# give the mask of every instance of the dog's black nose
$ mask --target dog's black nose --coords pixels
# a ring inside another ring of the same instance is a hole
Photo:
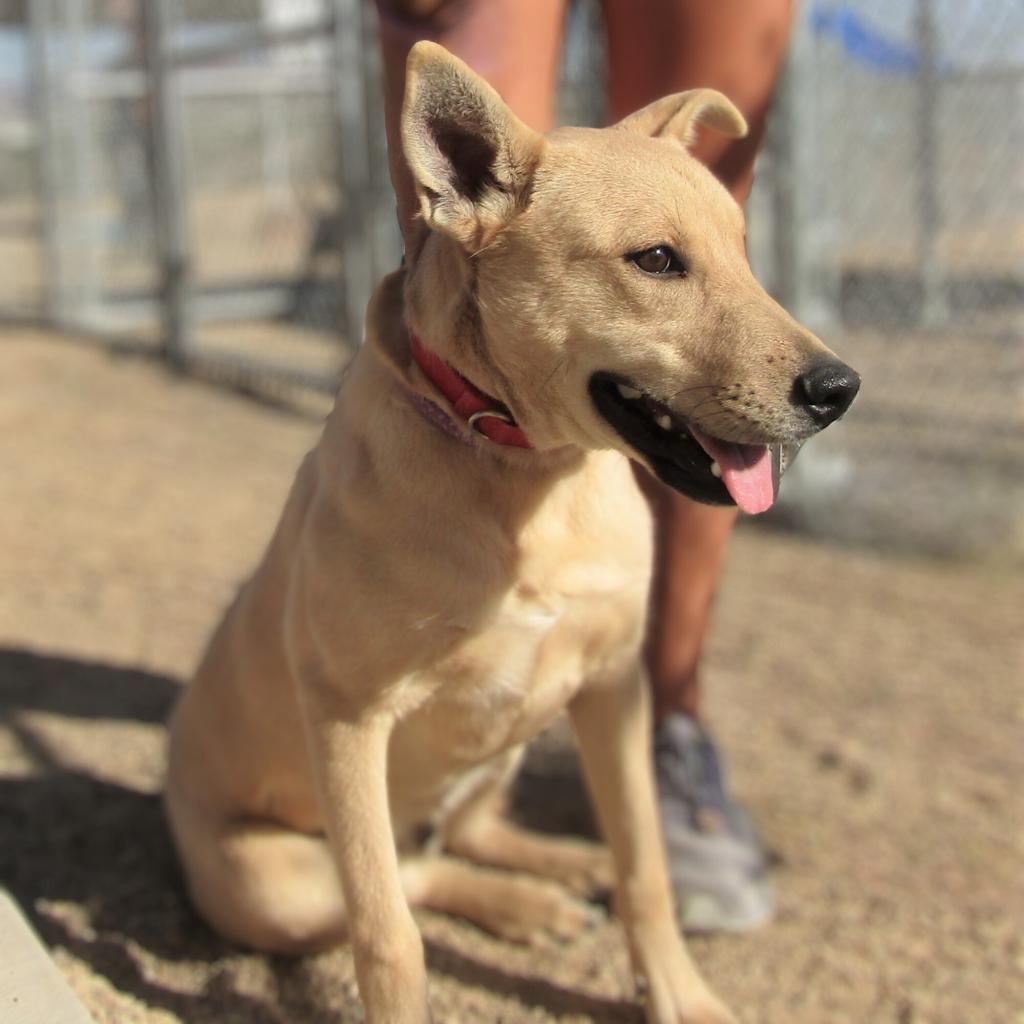
[[[860,377],[854,370],[839,361],[831,360],[818,364],[797,378],[795,389],[796,400],[804,406],[816,422],[822,427],[827,426],[845,413],[854,399],[860,387]]]

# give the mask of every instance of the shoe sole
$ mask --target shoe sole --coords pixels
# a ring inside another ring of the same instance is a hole
[[[775,915],[775,902],[771,887],[765,882],[752,882],[742,893],[730,894],[730,902],[735,902],[734,906],[727,908],[712,893],[692,892],[684,899],[679,900],[678,920],[683,931],[690,933],[741,933],[754,930],[767,924]]]

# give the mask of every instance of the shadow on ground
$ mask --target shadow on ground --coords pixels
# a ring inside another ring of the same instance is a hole
[[[177,680],[137,670],[87,663],[18,650],[0,650],[0,723],[16,737],[34,767],[33,775],[0,779],[0,814],[4,835],[0,850],[0,876],[49,946],[61,946],[108,979],[114,987],[188,1019],[193,998],[147,981],[127,947],[132,943],[171,960],[217,959],[229,950],[189,911],[159,797],[64,767],[58,752],[43,744],[23,720],[25,712],[45,712],[72,718],[159,724],[166,718],[179,688]],[[87,909],[87,928],[77,927],[51,908],[54,903],[74,904]],[[255,1024],[278,1020],[241,995]]]
[[[17,649],[0,649],[0,727],[14,737],[31,765],[31,774],[0,778],[0,883],[9,888],[48,945],[63,948],[119,990],[190,1022],[235,1020],[264,1024],[299,1019],[312,1024],[338,1020],[337,1008],[320,1006],[310,960],[251,955],[219,939],[190,909],[158,795],[69,768],[26,722],[31,713],[48,713],[68,719],[162,724],[181,686],[176,679],[143,671],[66,659]],[[587,1013],[607,1022],[637,1021],[636,1009],[617,1001],[581,994],[537,978],[524,977],[472,959],[435,941],[427,941],[429,969],[465,985],[487,988],[553,1014]],[[552,799],[550,781],[544,801],[531,801],[530,793],[542,784],[542,764],[532,764],[523,775],[516,804],[550,809],[530,822],[549,831],[575,824],[586,830],[590,820],[578,774],[565,764],[557,765],[558,799]],[[200,993],[183,992],[146,976],[138,950],[168,963],[208,965],[208,975]],[[237,991],[235,974],[239,961],[265,961],[269,969],[268,1000]],[[115,751],[104,760],[116,766]]]

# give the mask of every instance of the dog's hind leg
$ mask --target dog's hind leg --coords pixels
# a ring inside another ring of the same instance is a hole
[[[244,945],[269,952],[296,954],[321,950],[338,944],[345,937],[345,906],[342,892],[326,838],[294,831],[271,822],[215,820],[190,809],[182,812],[171,806],[171,818],[191,898],[203,917],[222,935]]]
[[[494,935],[514,942],[536,944],[551,938],[566,941],[575,937],[602,916],[598,909],[572,896],[561,886],[540,878],[486,868],[441,855],[410,859],[402,863],[403,888],[411,904],[466,919]]]
[[[346,916],[342,890],[326,839],[255,821],[230,824],[200,823],[190,814],[188,841],[179,842],[191,897],[203,917],[224,937],[262,951],[291,954],[314,952],[337,945],[346,938]],[[407,859],[401,863],[402,886],[409,903],[464,918],[491,933],[514,942],[536,943],[547,937],[566,940],[578,934],[592,918],[594,910],[551,883],[532,877],[489,870],[441,855]]]
[[[444,824],[442,834],[444,848],[451,853],[479,864],[530,874],[556,881],[578,895],[586,897],[611,889],[614,876],[610,854],[604,846],[577,838],[544,836],[519,827],[505,816],[507,789],[521,758],[518,751],[508,756],[503,771],[485,781],[455,810]]]

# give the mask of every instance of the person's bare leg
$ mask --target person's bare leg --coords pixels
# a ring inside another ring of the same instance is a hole
[[[656,560],[649,605],[646,656],[652,689],[656,727],[654,746],[661,815],[681,924],[694,929],[744,929],[765,921],[773,911],[773,899],[764,878],[765,856],[747,816],[729,795],[720,758],[708,732],[700,725],[699,666],[715,587],[736,517],[735,509],[703,506],[677,494],[638,466],[637,477],[650,502],[656,523]],[[747,117],[750,134],[734,142],[713,133],[700,134],[693,149],[743,205],[748,196],[771,95],[783,61],[792,19],[792,0],[603,0],[609,38],[610,112],[615,121],[666,93],[697,87],[715,87],[729,96]]]
[[[785,53],[792,15],[791,0],[603,0],[608,36],[611,119],[616,120],[667,93],[695,87],[715,87],[728,95],[744,113],[751,130],[745,139],[732,141],[714,132],[701,133],[693,149],[743,205],[753,182],[754,162],[763,137],[766,114]],[[653,691],[656,723],[673,711],[699,716],[698,668],[716,582],[736,516],[735,509],[707,507],[686,499],[638,468],[638,477],[654,511],[657,525],[656,571],[652,585],[646,655]]]
[[[608,24],[611,89],[610,108],[615,120],[665,93],[702,85],[718,87],[738,103],[751,125],[751,137],[729,147],[707,135],[697,139],[696,150],[742,203],[748,194],[767,107],[788,36],[791,0],[603,0]],[[406,55],[417,38],[431,38],[455,52],[487,77],[524,121],[541,130],[550,127],[564,15],[563,5],[555,0],[379,0],[390,161],[406,246],[414,244],[415,204],[398,137]],[[652,587],[648,655],[655,707],[662,718],[675,708],[696,715],[698,708],[697,668],[715,583],[735,516],[734,510],[708,508],[689,501],[649,477],[640,482],[651,498],[658,526],[658,563]]]
[[[788,39],[792,0],[603,0],[609,40],[610,110],[615,120],[668,92],[700,85],[718,87],[738,103],[752,127],[748,138],[731,143],[711,132],[699,138],[694,149],[743,203],[752,183],[754,159],[763,134],[766,111]],[[565,10],[557,0],[378,0],[385,79],[385,109],[391,170],[405,245],[411,243],[416,209],[411,180],[402,157],[398,129],[408,51],[417,39],[430,38],[443,44],[485,76],[524,121],[541,131],[551,126]],[[696,716],[699,710],[697,671],[715,584],[736,513],[692,503],[645,474],[641,484],[651,500],[658,524],[658,562],[652,587],[647,661],[653,689],[656,722],[675,709]]]
[[[664,485],[641,466],[634,464],[635,475],[654,513],[656,558],[649,601],[645,658],[651,682],[655,726],[671,714],[679,711],[697,720],[700,716],[699,664],[708,626],[715,588],[737,514],[735,509],[701,505]]]
[[[404,93],[406,57],[413,44],[422,38],[438,42],[481,74],[502,96],[519,118],[538,131],[548,131],[552,125],[563,34],[564,12],[562,0],[377,0],[384,71],[386,124],[390,170],[398,204],[399,219],[407,250],[413,241],[416,207],[412,181],[402,155],[400,136],[400,112]]]

